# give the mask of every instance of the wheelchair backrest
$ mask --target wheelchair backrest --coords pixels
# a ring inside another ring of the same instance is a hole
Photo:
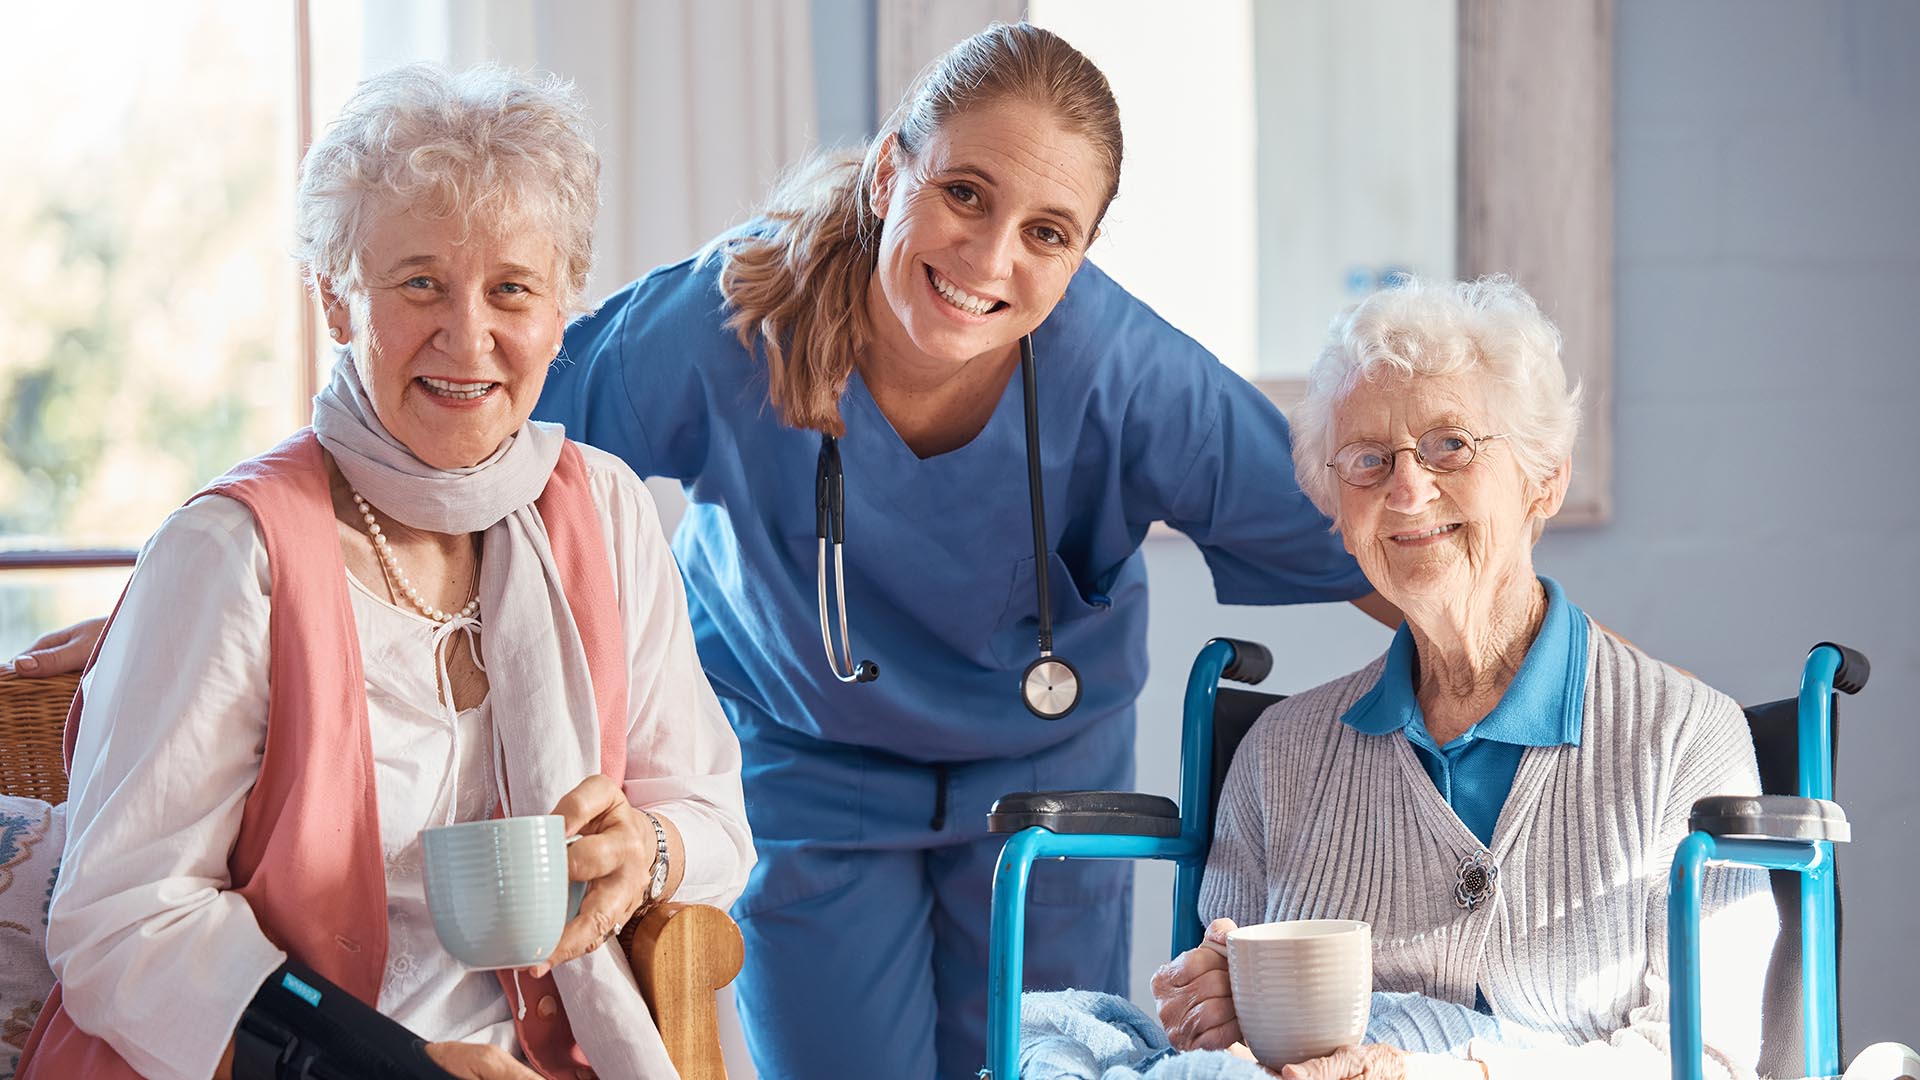
[[[1780,931],[1770,961],[1765,985],[1763,1042],[1758,1072],[1763,1076],[1798,1076],[1804,1073],[1804,1022],[1801,969],[1801,875],[1795,871],[1769,871],[1771,888],[1780,922]],[[1799,795],[1798,700],[1784,699],[1744,709],[1753,739],[1763,794]],[[1842,911],[1837,870],[1835,876],[1835,953],[1838,957]],[[1833,744],[1837,761],[1838,727],[1837,694],[1834,709]]]
[[[1265,710],[1286,696],[1222,686],[1216,690],[1213,724],[1213,741],[1209,785],[1208,815],[1206,837],[1212,838],[1222,789],[1234,754],[1247,733]]]

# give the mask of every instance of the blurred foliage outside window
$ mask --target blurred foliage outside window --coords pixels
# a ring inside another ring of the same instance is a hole
[[[0,247],[12,265],[15,287],[0,291],[0,549],[138,547],[179,503],[234,462],[269,447],[306,421],[299,370],[313,355],[300,338],[301,287],[289,250],[296,147],[293,17],[288,5],[247,0],[195,0],[158,5],[92,2],[26,6],[11,11],[0,45],[0,86],[16,107],[0,112],[0,146],[7,147],[0,202]],[[117,571],[0,573],[0,659],[47,629],[108,609],[126,576]]]

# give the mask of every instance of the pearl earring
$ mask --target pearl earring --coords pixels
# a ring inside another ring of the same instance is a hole
[[[336,342],[340,342],[343,336],[341,330],[337,327],[329,326],[327,332],[329,337]]]

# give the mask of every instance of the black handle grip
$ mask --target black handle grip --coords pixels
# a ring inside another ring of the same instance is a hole
[[[1870,675],[1870,664],[1866,656],[1858,650],[1833,642],[1828,641],[1817,644],[1814,648],[1825,646],[1832,647],[1841,654],[1841,662],[1834,674],[1834,688],[1851,695],[1856,694],[1866,685]]]
[[[1211,640],[1223,642],[1233,647],[1235,656],[1222,673],[1222,678],[1250,685],[1261,683],[1271,672],[1273,660],[1270,650],[1262,644],[1233,638],[1217,638]]]

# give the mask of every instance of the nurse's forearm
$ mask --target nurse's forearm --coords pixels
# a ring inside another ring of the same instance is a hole
[[[1403,619],[1403,614],[1394,604],[1384,598],[1376,591],[1351,601],[1354,606],[1386,627],[1397,629]]]

